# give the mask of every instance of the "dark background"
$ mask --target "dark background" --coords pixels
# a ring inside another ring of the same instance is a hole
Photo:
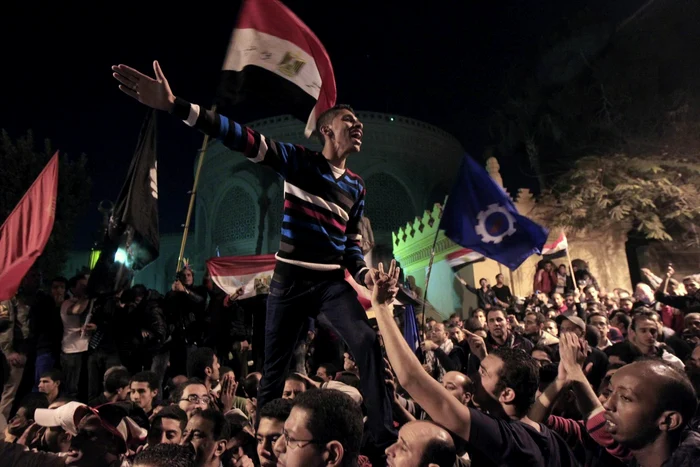
[[[152,59],[158,59],[176,95],[210,106],[240,1],[223,2],[181,3],[127,2],[85,6],[10,2],[5,4],[0,32],[3,47],[1,127],[17,138],[30,128],[39,142],[48,137],[55,147],[75,158],[86,152],[93,185],[90,207],[79,223],[73,247],[87,248],[101,217],[95,208],[102,199],[116,199],[132,155],[145,109],[118,90],[109,66],[121,62],[152,74]],[[285,2],[317,35],[328,50],[335,69],[339,102],[351,103],[356,109],[379,111],[416,118],[438,126],[454,134],[470,154],[480,157],[489,141],[488,120],[492,110],[502,104],[504,83],[537,72],[543,52],[569,35],[572,22],[610,27],[621,22],[647,0],[561,0],[504,0],[488,2],[405,2],[383,1],[328,2],[289,0]],[[203,136],[164,114],[159,123],[159,179],[161,232],[176,232],[184,222],[193,178],[193,160]],[[506,185],[537,187],[537,180],[520,160],[502,167]],[[236,117],[244,123],[251,116],[243,114]]]

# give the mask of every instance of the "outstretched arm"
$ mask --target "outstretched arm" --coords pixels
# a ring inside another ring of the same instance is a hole
[[[274,141],[251,129],[229,119],[225,116],[209,110],[201,109],[199,105],[190,103],[174,95],[166,78],[158,62],[154,61],[153,65],[156,78],[152,78],[129,66],[120,64],[112,67],[114,77],[120,84],[118,89],[148,107],[169,112],[191,126],[220,141],[234,151],[242,153],[253,162],[268,166],[277,172],[282,178],[286,178],[289,171],[294,169],[304,159],[298,156],[306,150],[300,146]]]
[[[388,274],[383,274],[383,267],[380,263],[380,268],[375,277],[375,284],[372,295],[372,302],[379,328],[383,338],[388,357],[400,383],[410,395],[428,414],[435,421],[464,439],[469,440],[471,420],[469,409],[463,405],[435,380],[424,371],[421,364],[409,347],[393,319],[393,308],[390,304],[393,298],[388,290],[398,279],[398,271],[393,260]]]

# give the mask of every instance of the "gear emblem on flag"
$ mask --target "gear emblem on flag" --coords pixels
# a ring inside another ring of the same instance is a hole
[[[490,204],[487,209],[480,212],[477,217],[478,223],[475,228],[475,232],[479,235],[484,243],[488,243],[499,244],[506,237],[516,233],[515,225],[516,221],[514,217],[504,206],[497,204]]]

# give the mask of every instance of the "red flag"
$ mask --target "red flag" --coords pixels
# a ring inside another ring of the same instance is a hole
[[[315,128],[316,120],[322,113],[335,105],[337,93],[334,74],[330,58],[324,46],[312,31],[290,10],[278,0],[244,0],[236,26],[233,32],[222,70],[222,78],[217,95],[218,112],[226,114],[238,114],[232,107],[252,98],[255,106],[271,112],[269,116],[288,112],[306,123],[305,133],[308,138]]]
[[[23,278],[43,251],[49,238],[54,224],[58,182],[58,152],[56,152],[47,165],[0,228],[0,300],[7,300],[14,296]]]

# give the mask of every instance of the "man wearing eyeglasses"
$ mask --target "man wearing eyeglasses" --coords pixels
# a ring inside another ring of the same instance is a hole
[[[282,435],[274,444],[274,453],[277,458],[278,464],[287,467],[347,467],[357,465],[362,436],[363,424],[360,407],[351,397],[339,391],[330,389],[312,389],[298,395],[294,400],[294,404],[289,416],[285,422]]]
[[[212,400],[207,388],[204,382],[196,378],[192,378],[179,387],[175,395],[175,400],[177,401],[178,407],[186,412],[188,419],[191,419],[193,415],[201,411],[208,409]]]

